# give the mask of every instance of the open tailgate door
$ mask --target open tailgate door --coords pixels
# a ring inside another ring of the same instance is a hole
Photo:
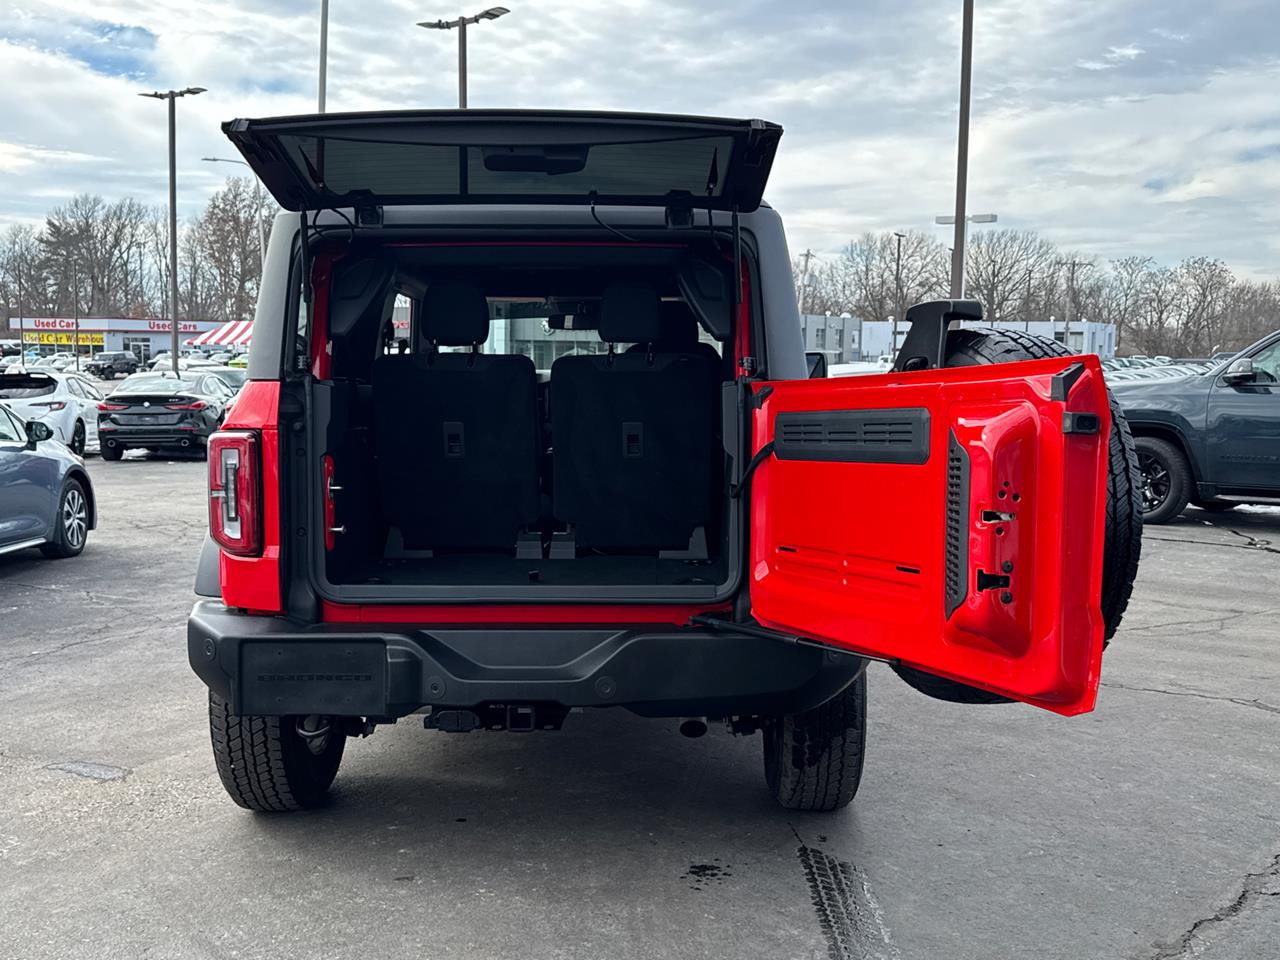
[[[750,584],[753,615],[765,626],[915,668],[1066,715],[1089,711],[1095,702],[1104,632],[1100,603],[1105,518],[1107,439],[1111,427],[1105,386],[1097,357],[1087,356],[849,378],[755,384],[753,453],[773,447],[752,478]]]
[[[222,129],[278,202],[288,210],[357,206],[477,203],[680,206],[749,212],[758,208],[783,128],[764,121],[647,114],[567,111],[419,110],[229,120]]]

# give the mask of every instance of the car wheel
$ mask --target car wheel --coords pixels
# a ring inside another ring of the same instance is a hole
[[[1108,448],[1107,514],[1105,524],[1101,608],[1105,627],[1104,646],[1114,635],[1130,599],[1140,556],[1143,515],[1141,494],[1142,486],[1135,439],[1114,396],[1109,393],[1113,425]],[[946,367],[1001,363],[1070,355],[1064,344],[1021,331],[966,328],[949,332]],[[962,703],[1005,703],[1008,698],[905,666],[894,665],[895,672],[912,687],[936,699]]]
[[[64,485],[55,519],[53,537],[40,548],[46,557],[58,559],[76,556],[83,551],[87,539],[89,516],[88,503],[83,486],[76,479],[68,479]]]
[[[797,714],[766,718],[762,727],[765,781],[777,802],[786,809],[812,811],[834,811],[849,804],[857,792],[863,769],[866,738],[866,677],[864,669],[844,691],[819,706]]]
[[[118,445],[109,445],[100,441],[100,452],[101,458],[105,461],[120,461],[123,455],[124,448]]]
[[[1141,491],[1144,522],[1156,524],[1165,523],[1181,514],[1188,504],[1193,482],[1189,466],[1183,453],[1170,442],[1152,437],[1138,437],[1137,442],[1137,455],[1141,478]]]
[[[233,801],[247,809],[266,812],[281,812],[313,808],[323,804],[341,761],[346,737],[335,729],[324,732],[323,718],[240,716],[231,713],[229,703],[211,691],[209,695],[210,731],[215,762],[222,784]],[[305,738],[299,734],[299,723],[307,723],[321,735]]]
[[[74,427],[71,441],[69,446],[72,451],[79,456],[84,456],[86,440],[86,431],[84,422],[77,420]]]

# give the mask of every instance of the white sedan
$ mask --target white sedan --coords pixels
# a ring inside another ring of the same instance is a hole
[[[5,401],[12,412],[24,421],[39,420],[53,429],[54,436],[78,454],[99,451],[97,404],[103,400],[103,395],[87,377],[74,373],[61,373],[45,369],[26,370],[10,367],[0,375],[0,400]]]

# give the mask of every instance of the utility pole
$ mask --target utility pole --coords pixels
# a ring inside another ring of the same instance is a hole
[[[168,101],[169,210],[169,236],[171,331],[171,361],[175,378],[179,373],[178,277],[177,244],[176,186],[176,98],[188,95],[195,95],[205,92],[205,87],[189,87],[181,90],[158,91],[138,95]]]
[[[318,112],[324,114],[326,109],[327,61],[329,5],[328,0],[321,0],[321,13],[320,36],[318,80]]]
[[[78,273],[78,267],[73,251],[72,268],[72,298],[74,323],[73,346],[73,352],[76,370],[79,371],[79,315],[78,296],[79,292]]]
[[[1026,276],[1026,294],[1024,300],[1023,310],[1024,320],[1024,330],[1029,333],[1030,311],[1032,292],[1032,269],[1028,268]]]
[[[896,356],[898,348],[897,340],[898,330],[898,319],[903,313],[903,295],[901,277],[901,264],[902,242],[907,234],[895,231],[894,235],[896,239],[895,272],[895,293],[894,312],[891,316],[891,341],[890,354]]]
[[[1073,260],[1061,262],[1069,268],[1066,310],[1064,321],[1063,342],[1069,352],[1071,348],[1069,337],[1073,313],[1075,290],[1075,273],[1078,266],[1088,266],[1088,261]]]

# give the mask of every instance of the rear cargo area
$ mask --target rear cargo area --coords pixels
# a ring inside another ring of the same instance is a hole
[[[316,298],[313,336],[324,341],[313,357],[309,496],[325,541],[313,544],[314,578],[322,594],[339,601],[412,601],[629,599],[662,601],[717,599],[735,582],[741,519],[728,491],[728,470],[740,442],[724,259],[709,240],[704,250],[687,244],[509,243],[371,245],[319,261],[330,283]]]

